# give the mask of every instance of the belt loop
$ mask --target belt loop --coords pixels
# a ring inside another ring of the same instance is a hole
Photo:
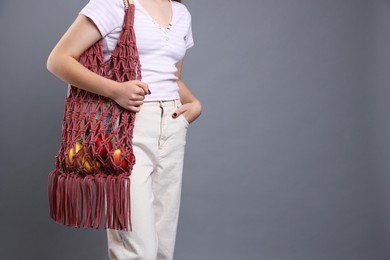
[[[163,107],[163,103],[160,99],[159,102],[160,107]]]
[[[178,108],[178,100],[176,99],[174,99],[174,104],[175,108]]]

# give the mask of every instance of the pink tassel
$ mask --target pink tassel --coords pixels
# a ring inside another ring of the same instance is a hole
[[[50,216],[53,220],[55,217],[56,207],[56,195],[57,185],[58,175],[57,175],[55,170],[54,170],[50,172],[48,178],[48,188],[49,204]]]
[[[102,220],[102,216],[104,208],[104,199],[105,195],[104,186],[104,180],[106,175],[104,173],[100,173],[95,176],[96,190],[96,200],[95,217],[94,217],[97,230],[99,228],[100,228]]]
[[[84,201],[83,199],[84,207],[84,227],[87,228],[93,227],[92,211],[93,209],[94,196],[92,184],[92,181],[94,177],[91,175],[87,175],[84,179],[84,186],[83,195]]]
[[[117,176],[115,176],[114,179],[113,183],[114,189],[113,195],[114,197],[114,203],[115,201],[114,208],[114,217],[113,215],[114,221],[114,229],[118,230],[119,228],[120,215],[119,214],[119,202],[120,204],[118,193],[120,192],[119,187],[119,181]]]
[[[124,200],[125,204],[125,213],[126,225],[126,229],[129,225],[130,231],[131,233],[132,229],[132,225],[130,215],[131,217],[131,198],[130,191],[131,181],[131,177],[129,177],[126,181],[127,183],[125,191],[125,196]]]
[[[56,195],[56,211],[57,209],[56,216],[56,222],[59,224],[63,224],[63,217],[64,201],[65,203],[64,196],[64,184],[65,174],[60,174],[62,175],[59,175],[58,179]]]
[[[108,175],[107,177],[106,184],[106,199],[107,203],[106,208],[106,221],[105,226],[106,230],[108,228],[113,229],[113,225],[112,221],[113,215],[113,200],[112,187],[113,177],[112,175]]]
[[[75,225],[76,227],[80,227],[81,225],[81,202],[82,196],[81,198],[82,190],[82,176],[79,174],[76,175],[75,186],[75,194],[74,198],[75,202]]]
[[[114,176],[112,180],[112,184],[113,190],[112,194],[113,198],[113,221],[114,229],[118,230],[119,228],[119,224],[118,207],[118,203],[120,203],[118,200],[117,194],[118,190],[118,177],[116,176]]]
[[[73,215],[72,208],[72,186],[73,174],[68,174],[66,177],[64,184],[65,184],[65,225],[69,226],[72,225],[72,213]]]

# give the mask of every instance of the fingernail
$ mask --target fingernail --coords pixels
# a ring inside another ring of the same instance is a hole
[[[151,94],[151,91],[148,89],[149,94]]]
[[[175,118],[176,118],[177,114],[178,113],[173,113],[172,117]]]

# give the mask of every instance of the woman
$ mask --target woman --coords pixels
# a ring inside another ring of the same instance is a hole
[[[91,92],[111,98],[124,108],[136,113],[133,135],[133,150],[136,160],[131,176],[131,213],[132,231],[126,231],[107,229],[108,251],[110,259],[140,259],[144,260],[173,259],[180,203],[183,163],[187,128],[201,113],[201,104],[181,80],[183,60],[186,50],[193,46],[190,14],[186,7],[178,1],[166,0],[134,0],[135,10],[134,26],[142,71],[142,81],[117,82],[103,77],[90,71],[77,61],[80,55],[94,43],[103,37],[104,55],[106,61],[115,47],[122,27],[124,16],[124,0],[90,0],[50,53],[47,62],[47,69],[57,77],[68,83]]]

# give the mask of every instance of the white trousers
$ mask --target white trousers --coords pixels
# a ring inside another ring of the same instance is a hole
[[[130,179],[131,213],[132,231],[127,231],[107,229],[108,255],[111,260],[173,260],[174,250],[179,213],[182,183],[183,163],[187,130],[189,123],[182,114],[175,119],[171,117],[175,109],[181,105],[180,99],[168,101],[152,101],[144,102],[136,116],[133,133],[133,150],[136,160]]]

